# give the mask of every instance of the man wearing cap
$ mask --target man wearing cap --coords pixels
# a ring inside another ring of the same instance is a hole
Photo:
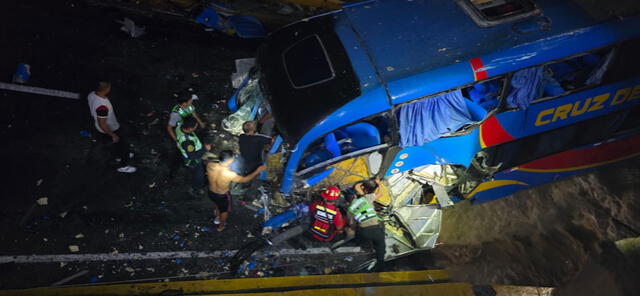
[[[180,93],[177,99],[177,104],[172,107],[168,123],[166,128],[168,133],[173,140],[177,142],[177,139],[175,131],[176,127],[180,125],[184,119],[192,115],[196,120],[201,129],[205,127],[204,122],[200,119],[197,113],[193,104],[193,100],[198,98],[197,96],[186,93]]]
[[[335,186],[330,186],[320,193],[324,201],[318,202],[312,202],[309,206],[309,212],[313,219],[310,229],[310,232],[315,239],[325,242],[331,242],[336,238],[336,234],[342,234],[345,226],[345,221],[340,211],[335,204],[336,200],[340,197],[340,189]]]
[[[358,236],[367,241],[372,241],[376,255],[376,260],[375,270],[380,272],[383,268],[385,252],[386,252],[385,236],[384,231],[376,212],[373,203],[381,194],[380,186],[381,182],[377,177],[375,180],[367,180],[357,184],[354,187],[358,197],[352,201],[348,209],[347,215],[349,219],[350,230],[346,230],[350,233],[357,231]]]

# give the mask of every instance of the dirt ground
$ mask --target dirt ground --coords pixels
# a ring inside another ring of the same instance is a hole
[[[212,232],[212,203],[204,197],[192,197],[187,194],[188,182],[183,169],[170,176],[171,161],[177,152],[165,129],[168,111],[174,103],[172,93],[191,87],[201,99],[194,103],[208,123],[218,125],[226,114],[225,101],[232,93],[229,78],[234,69],[234,59],[253,56],[259,41],[246,41],[206,31],[198,24],[131,14],[115,9],[91,6],[82,1],[14,1],[4,1],[0,16],[0,81],[9,81],[19,62],[31,64],[32,75],[29,85],[81,93],[81,101],[0,90],[0,134],[5,140],[0,147],[0,161],[5,164],[2,176],[0,222],[0,256],[39,254],[70,254],[68,245],[78,245],[80,254],[168,252],[186,251],[205,252],[233,250],[252,241],[250,233],[258,228],[261,221],[236,201],[228,230],[222,233]],[[640,159],[635,159],[574,178],[557,182],[482,205],[460,204],[445,211],[440,246],[433,252],[399,260],[393,266],[394,270],[439,267],[447,268],[456,279],[481,284],[511,284],[559,286],[558,295],[584,295],[601,291],[611,292],[600,295],[632,295],[637,267],[614,246],[613,241],[638,236],[640,203],[637,197]],[[212,278],[223,273],[228,255],[212,259],[203,258],[18,264],[10,263],[0,264],[0,289],[46,286],[82,271],[88,271],[66,284],[100,283],[152,279]],[[113,83],[112,102],[135,155],[132,163],[139,168],[135,174],[119,174],[107,158],[105,148],[98,142],[85,98],[99,80],[109,80]],[[323,273],[322,268],[310,264],[321,258],[285,255],[280,263],[281,274]],[[234,139],[216,130],[204,130],[201,134],[217,151],[234,146]],[[149,32],[138,39],[123,34],[116,21],[128,16]],[[343,270],[345,265],[341,258],[324,264]],[[35,200],[48,197],[48,206],[37,206]]]

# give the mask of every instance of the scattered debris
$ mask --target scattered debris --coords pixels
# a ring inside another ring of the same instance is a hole
[[[49,240],[47,238],[43,238],[43,241],[46,242]]]
[[[78,234],[74,236],[76,237],[74,238],[79,239],[84,238],[84,235],[81,233]]]
[[[30,64],[20,63],[17,68],[12,80],[13,83],[17,83],[21,84],[26,83],[29,79],[31,75],[30,68]]]
[[[62,218],[63,218],[69,213],[66,211],[63,212],[58,215],[58,216]]]
[[[154,188],[156,185],[155,181],[154,183],[150,184],[149,187],[150,188]]]
[[[133,206],[133,202],[130,202],[126,204],[123,206],[126,208]]]
[[[148,267],[146,268],[144,269],[150,272],[155,272],[155,269],[150,267]]]
[[[125,270],[126,271],[130,273],[136,272],[134,271],[136,270],[130,267],[126,267]]]
[[[68,264],[64,262],[60,262],[59,267],[61,268],[65,266],[66,265]]]
[[[353,258],[352,256],[348,256],[344,257],[344,260],[348,262],[350,262],[354,259]]]
[[[79,246],[77,245],[69,245],[68,248],[70,251],[71,252],[78,252],[79,250]]]
[[[42,205],[48,205],[48,199],[47,197],[43,197],[41,198],[36,201],[38,205],[44,206]]]
[[[85,130],[81,130],[80,133],[79,133],[81,137],[91,137],[91,133]]]
[[[40,186],[42,184],[43,180],[44,179],[39,179],[38,181],[37,179],[36,186]]]
[[[124,238],[125,234],[124,236],[124,233],[120,233],[118,237],[120,238]]]
[[[145,32],[145,28],[143,27],[139,27],[135,25],[134,21],[128,18],[124,18],[124,20],[120,21],[115,21],[123,25],[120,29],[130,35],[131,37],[136,38],[144,34]]]
[[[139,250],[142,250],[143,248],[142,244],[141,246],[140,244],[138,247]]]

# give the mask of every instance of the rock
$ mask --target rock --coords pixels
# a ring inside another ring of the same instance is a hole
[[[68,248],[70,251],[71,252],[78,252],[79,250],[79,246],[77,245],[69,245]]]
[[[47,197],[43,197],[41,198],[40,198],[36,201],[38,205],[39,205],[43,206],[48,204],[48,199]]]

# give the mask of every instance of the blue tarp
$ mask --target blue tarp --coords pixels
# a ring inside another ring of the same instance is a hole
[[[511,80],[511,85],[512,89],[506,100],[508,108],[516,108],[525,109],[529,106],[530,102],[536,98],[538,94],[538,88],[543,72],[543,66],[528,68],[515,72]]]
[[[420,146],[425,143],[432,141],[440,137],[444,134],[457,131],[462,126],[473,121],[466,102],[460,90],[457,90],[437,96],[424,99],[400,107],[398,112],[400,127],[400,144],[402,147],[415,146]]]

